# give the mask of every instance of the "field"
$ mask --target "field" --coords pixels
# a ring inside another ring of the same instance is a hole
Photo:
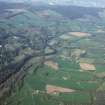
[[[85,9],[78,7],[82,11],[79,15],[75,14],[71,17],[66,14],[57,7],[51,7],[53,8],[47,7],[43,7],[38,10],[34,7],[30,7],[32,8],[26,9],[24,14],[20,14],[12,17],[10,15],[9,19],[2,19],[0,23],[0,27],[3,28],[5,27],[8,30],[13,30],[12,34],[16,33],[19,37],[20,34],[19,40],[16,36],[11,39],[7,39],[8,43],[7,48],[10,44],[10,49],[16,48],[20,48],[21,51],[18,53],[22,56],[16,56],[14,60],[19,61],[22,57],[33,54],[34,52],[38,52],[42,48],[41,56],[42,60],[41,61],[42,65],[37,67],[37,71],[35,67],[37,65],[35,56],[32,56],[32,59],[25,65],[32,64],[32,66],[27,70],[27,74],[25,77],[23,86],[20,90],[17,86],[14,92],[12,92],[11,96],[5,101],[5,105],[99,105],[94,103],[98,102],[97,101],[97,93],[105,90],[105,32],[105,25],[103,19],[98,18],[96,10],[92,9],[95,13],[92,15],[90,11],[87,15],[91,15],[94,17],[82,17],[86,14],[84,12]],[[67,10],[67,7],[59,7],[63,8]],[[43,42],[42,39],[46,39]],[[24,37],[27,41],[25,42]],[[29,45],[26,43],[30,42]],[[11,26],[13,28],[10,28],[10,24]],[[69,8],[73,8],[72,6]],[[19,12],[21,11],[16,11]]]

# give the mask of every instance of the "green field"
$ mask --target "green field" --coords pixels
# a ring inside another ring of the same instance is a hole
[[[34,13],[29,11],[21,15],[16,16],[8,20],[5,20],[4,24],[3,26],[0,22],[0,27],[4,27],[9,30],[8,24],[12,24],[13,29],[10,29],[15,31],[11,34],[25,30],[30,29],[29,33],[25,33],[24,37],[25,36],[26,36],[34,42],[34,38],[39,44],[39,48],[40,46],[40,41],[38,35],[42,35],[41,38],[43,38],[43,33],[39,32],[35,32],[40,28],[43,27],[48,30],[49,33],[46,33],[51,37],[46,37],[49,38],[54,37],[51,41],[57,42],[50,46],[57,50],[56,53],[53,54],[47,57],[47,55],[44,60],[49,60],[57,63],[58,67],[58,70],[55,70],[52,66],[44,65],[40,67],[36,70],[34,65],[37,65],[34,60],[31,61],[33,64],[29,70],[27,70],[27,74],[24,80],[24,82],[23,86],[19,91],[18,86],[17,86],[15,90],[12,94],[6,101],[7,105],[95,105],[91,103],[94,103],[96,100],[96,94],[95,94],[98,90],[102,90],[103,92],[105,85],[105,77],[98,77],[97,75],[100,73],[105,73],[105,43],[103,40],[105,37],[105,33],[99,33],[101,34],[96,33],[97,29],[97,26],[99,26],[103,29],[105,26],[100,20],[95,22],[95,24],[93,20],[86,21],[82,21],[78,19],[74,20],[68,19],[68,17],[65,21],[65,18],[60,14],[51,10],[47,10],[46,13],[47,11],[49,17],[41,17],[40,14],[44,11],[39,11],[39,15],[38,12],[34,11]],[[52,94],[48,94],[46,91],[46,85],[51,85],[75,90],[75,92],[56,92]],[[74,36],[70,35],[71,37],[66,40],[62,38],[62,34],[64,38],[64,36],[68,35],[69,32],[79,32],[90,33],[90,36],[82,37]],[[81,63],[87,63],[92,64],[95,68],[97,70],[83,70],[80,66],[80,60],[83,59]],[[21,54],[25,53],[27,49],[22,49],[25,46],[23,46],[18,42],[17,44],[16,42],[16,47],[19,47],[23,50],[19,53]],[[78,50],[79,48],[80,52],[73,53],[75,52],[72,51]],[[35,43],[32,44],[32,49],[36,43]],[[50,39],[47,43],[48,46],[50,42],[50,41]],[[25,43],[24,42],[24,40],[20,41],[21,42]],[[39,39],[36,39],[37,36]],[[17,56],[16,61],[18,58]],[[49,35],[51,34],[52,36]],[[12,40],[11,43],[12,45]]]

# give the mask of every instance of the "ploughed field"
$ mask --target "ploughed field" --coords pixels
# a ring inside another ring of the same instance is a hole
[[[20,54],[26,55],[31,54],[37,49],[44,43],[39,43],[40,39],[41,38],[37,39],[38,35],[43,34],[39,28],[39,27],[43,27],[49,29],[49,33],[46,35],[54,35],[52,39],[47,41],[47,45],[45,42],[45,52],[51,52],[54,50],[56,52],[45,55],[49,55],[44,57],[43,65],[36,70],[35,68],[36,62],[31,58],[32,67],[27,70],[28,71],[27,75],[24,80],[24,84],[20,91],[17,87],[8,99],[6,100],[5,105],[99,105],[101,99],[105,101],[103,97],[99,97],[98,94],[105,91],[105,39],[105,25],[104,19],[100,20],[100,18],[90,17],[82,18],[72,20],[65,16],[61,14],[60,15],[60,11],[54,11],[51,7],[51,10],[45,8],[46,10],[33,11],[27,10],[22,10],[24,14],[16,14],[21,12],[17,10],[15,15],[10,15],[10,17],[5,16],[7,20],[2,19],[1,26],[6,27],[2,25],[4,22],[6,26],[13,24],[11,25],[16,32],[18,36],[13,37],[12,42],[8,44],[15,43],[14,48],[18,46],[21,50]],[[30,42],[27,49],[26,45],[23,51],[21,43],[28,43],[21,39],[25,37],[33,41],[32,45],[39,45],[30,47]],[[15,60],[21,59],[21,56],[16,56]],[[31,48],[35,47],[35,50]],[[10,11],[15,11],[11,10],[7,10]],[[93,20],[96,19],[96,21]]]

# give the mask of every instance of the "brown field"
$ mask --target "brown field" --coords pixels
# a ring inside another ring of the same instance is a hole
[[[79,32],[70,32],[66,34],[65,34],[59,37],[62,39],[66,40],[70,40],[71,38],[71,41],[74,37],[73,36],[79,37],[83,37],[90,36],[90,34],[89,33]]]
[[[81,63],[85,63],[83,62],[88,63],[94,63],[96,61],[94,59],[90,58],[80,58],[79,61]]]
[[[67,80],[69,78],[65,77],[61,77],[64,79],[62,80]]]
[[[105,33],[105,31],[101,29],[98,29],[97,32],[100,33]]]
[[[64,88],[56,86],[51,85],[47,85],[46,88],[46,90],[48,94],[59,93],[64,93],[75,92],[75,90],[67,88]]]
[[[80,66],[82,70],[96,70],[95,66],[92,64],[84,63],[80,63]]]
[[[5,9],[8,11],[16,13],[19,12],[27,12],[27,10],[25,9]]]
[[[58,63],[56,63],[52,61],[45,61],[47,62],[43,63],[49,67],[53,68],[54,70],[58,70],[59,68]]]
[[[89,33],[79,32],[69,32],[69,34],[74,36],[81,37],[85,37],[91,35]]]
[[[45,17],[49,16],[49,14],[47,10],[44,10],[40,12],[37,12],[37,16],[38,15],[41,17]]]
[[[100,78],[104,78],[105,76],[105,72],[101,72],[103,73],[99,73],[95,75],[98,76]]]
[[[68,34],[60,36],[61,39],[66,40],[72,39],[73,38],[69,35]]]
[[[74,51],[70,54],[72,55],[70,56],[81,57],[79,56],[83,54],[86,53],[86,51],[81,49],[77,49],[73,50]]]
[[[38,94],[40,91],[38,90],[32,90],[32,95]]]

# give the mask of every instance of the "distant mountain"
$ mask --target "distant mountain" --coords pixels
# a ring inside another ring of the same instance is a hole
[[[75,5],[82,6],[91,7],[89,6],[94,7],[105,7],[105,0],[46,0],[51,4],[56,4],[65,5],[63,4],[68,5]]]
[[[105,7],[105,0],[0,0],[0,1],[13,2],[36,2],[40,3],[38,2],[42,3],[46,3],[52,5],[75,5],[80,6],[93,7]]]

